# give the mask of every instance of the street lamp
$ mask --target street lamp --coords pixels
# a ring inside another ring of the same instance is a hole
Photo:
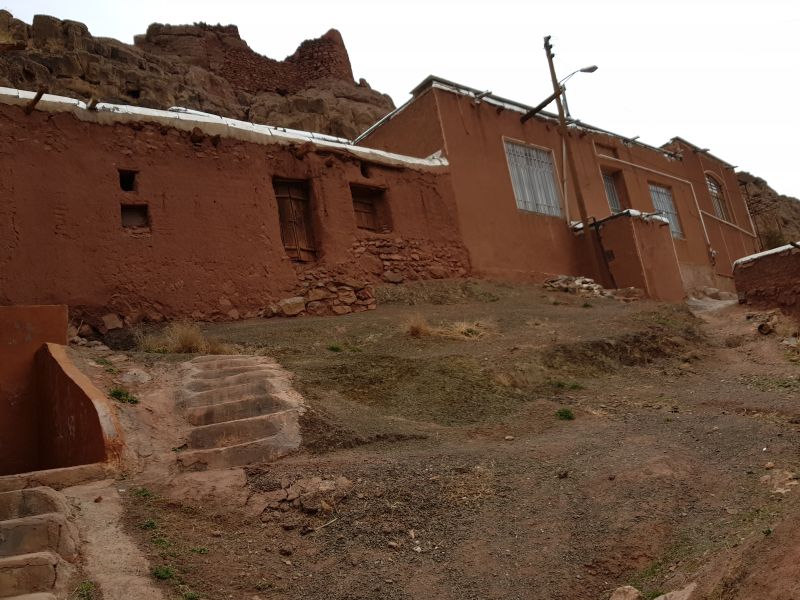
[[[578,73],[592,73],[598,70],[598,65],[591,65],[574,71],[562,79],[558,83],[558,89],[541,103],[527,112],[521,119],[521,122],[524,123],[542,110],[559,96],[563,99],[564,107],[567,117],[571,117],[567,103],[565,82]]]
[[[565,113],[567,118],[571,117],[566,94],[566,89],[563,84],[573,76],[578,73],[592,73],[598,70],[598,65],[591,65],[574,71],[559,81],[559,85],[562,90],[562,96],[564,104]]]

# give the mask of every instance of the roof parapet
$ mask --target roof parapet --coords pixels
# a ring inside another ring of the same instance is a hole
[[[203,133],[260,144],[288,144],[309,142],[321,149],[335,150],[380,164],[413,168],[426,168],[448,166],[448,160],[440,155],[427,158],[418,158],[354,145],[351,141],[324,134],[251,123],[180,107],[173,107],[168,110],[160,110],[128,105],[105,103],[93,103],[92,109],[82,101],[72,98],[49,94],[42,94],[35,105],[35,110],[53,113],[70,112],[80,120],[102,124],[133,122],[149,122],[161,124],[188,132],[198,127]],[[12,88],[0,87],[0,104],[27,106],[36,97],[36,93]]]

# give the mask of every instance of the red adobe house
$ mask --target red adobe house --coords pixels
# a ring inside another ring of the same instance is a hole
[[[440,151],[448,159],[461,232],[475,275],[505,279],[534,280],[561,273],[592,276],[610,287],[642,287],[652,299],[680,300],[688,290],[709,286],[733,291],[732,261],[756,251],[756,238],[746,205],[739,191],[732,166],[678,137],[659,149],[577,121],[569,126],[577,172],[591,227],[597,232],[594,244],[584,241],[576,198],[568,183],[564,145],[556,117],[544,112],[523,123],[521,118],[531,107],[431,76],[413,90],[411,99],[362,134],[354,143],[424,158]]]

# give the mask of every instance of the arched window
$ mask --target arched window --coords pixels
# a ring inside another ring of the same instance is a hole
[[[726,221],[730,221],[730,219],[726,203],[722,187],[718,181],[713,177],[707,174],[706,177],[707,186],[711,197],[715,213],[718,218]]]

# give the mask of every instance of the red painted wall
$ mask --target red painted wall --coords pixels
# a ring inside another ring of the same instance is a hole
[[[658,221],[647,221],[623,216],[604,221],[600,227],[600,231],[603,247],[607,254],[608,262],[616,287],[635,287],[644,290],[648,297],[659,300],[677,302],[685,298],[680,269],[668,225]]]
[[[40,448],[38,444],[38,428],[41,416],[41,402],[35,382],[34,355],[45,342],[65,344],[67,333],[67,306],[0,306],[0,476],[35,469],[40,462]]]
[[[427,90],[400,111],[392,116],[391,120],[373,130],[362,144],[370,147],[421,158],[429,156],[438,151],[442,151],[446,153],[445,142],[437,104],[437,97],[432,90]]]
[[[68,359],[64,346],[44,345],[38,351],[35,358],[36,388],[40,403],[38,418],[38,443],[40,468],[57,468],[106,461],[106,440],[96,404],[102,409],[108,401]]]
[[[602,277],[593,267],[586,246],[572,236],[565,220],[516,209],[503,143],[503,137],[552,150],[559,180],[565,176],[561,140],[554,121],[538,117],[521,124],[521,112],[441,89],[429,89],[399,114],[371,133],[362,144],[390,150],[408,151],[442,145],[450,162],[461,230],[476,273],[512,278],[537,277],[552,273],[581,274]],[[579,182],[589,216],[601,219],[611,214],[603,184],[602,173],[616,174],[623,190],[624,207],[651,213],[654,209],[649,189],[651,183],[670,188],[684,235],[673,240],[684,289],[708,286],[729,287],[732,261],[756,250],[744,203],[731,170],[714,157],[682,151],[683,160],[669,158],[656,149],[624,141],[618,137],[585,130],[572,130],[571,136]],[[705,171],[716,173],[725,186],[735,223],[723,223],[700,212],[713,212],[705,180]],[[579,220],[578,204],[568,185],[566,209],[571,220]],[[441,127],[430,126],[411,128],[437,119]]]

